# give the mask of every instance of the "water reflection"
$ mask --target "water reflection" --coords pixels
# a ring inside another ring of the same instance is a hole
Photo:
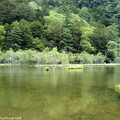
[[[117,94],[113,91],[112,87],[116,84],[120,83],[119,79],[120,75],[119,73],[120,67],[116,66],[87,66],[83,71],[75,70],[68,70],[63,67],[51,67],[49,72],[44,71],[44,67],[34,68],[36,67],[27,67],[15,66],[13,67],[0,67],[0,115],[4,116],[8,115],[9,116],[21,116],[25,120],[83,120],[87,119],[92,120],[116,120],[120,119],[119,111],[120,107],[119,102],[120,100]]]

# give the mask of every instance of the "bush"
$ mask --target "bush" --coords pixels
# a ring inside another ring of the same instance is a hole
[[[28,49],[30,50],[19,50],[15,52],[11,49],[8,51],[7,51],[4,53],[0,51],[0,63],[4,63],[17,64],[67,64],[71,63],[72,64],[77,64],[75,63],[79,64],[80,63],[85,64],[100,63],[104,63],[105,57],[105,56],[100,53],[96,54],[97,55],[92,55],[84,51],[85,52],[75,54],[71,53],[69,53],[67,54],[64,50],[62,53],[58,52],[56,47],[51,50],[51,51],[46,48],[43,52],[39,52],[34,50]]]
[[[100,63],[98,64],[103,63],[104,63],[106,57],[103,55],[101,54],[103,53],[99,53],[93,56],[93,63]]]
[[[91,55],[88,53],[84,51],[81,53],[80,54],[80,63],[85,64],[92,64],[93,62],[93,55]]]

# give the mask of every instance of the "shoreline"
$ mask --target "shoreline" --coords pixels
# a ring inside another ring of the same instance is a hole
[[[109,64],[34,64],[36,65],[28,64],[0,64],[0,66],[33,66],[37,67],[42,66],[81,66],[79,65],[88,66],[115,66],[120,65],[120,63],[111,63]]]

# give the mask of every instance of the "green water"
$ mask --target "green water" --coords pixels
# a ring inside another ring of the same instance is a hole
[[[0,67],[0,117],[21,117],[21,120],[120,120],[120,96],[113,91],[113,86],[120,83],[120,66],[86,66],[84,70],[68,70],[63,67],[51,67],[49,72],[44,71],[43,67],[39,67],[21,66],[5,67]]]

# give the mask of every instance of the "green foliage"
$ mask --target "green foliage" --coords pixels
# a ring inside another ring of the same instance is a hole
[[[52,10],[51,9],[50,14],[49,16],[45,16],[44,18],[46,23],[47,31],[49,33],[53,33],[60,32],[64,24],[65,16],[62,14],[55,12],[57,11]]]
[[[36,64],[37,62],[36,51],[28,50],[25,51],[24,52],[23,50],[22,55],[20,59],[20,63],[23,64],[34,64],[32,63]]]
[[[120,94],[120,85],[115,85],[115,87],[114,88],[116,92]]]
[[[11,26],[9,33],[7,37],[7,42],[9,46],[10,47],[6,46],[9,48],[11,48],[16,51],[20,49],[22,41],[22,32],[20,28],[19,22],[17,21],[16,21],[12,23]]]
[[[6,32],[4,28],[4,26],[0,25],[0,47],[1,49],[4,43],[5,37],[6,36],[4,36]]]
[[[76,54],[74,54],[70,52],[69,52],[68,56],[69,58],[69,62],[73,64],[74,62],[75,64],[76,58]]]
[[[69,64],[69,59],[68,55],[64,50],[60,55],[60,63],[63,64]]]
[[[0,22],[5,23],[10,23],[14,21],[14,11],[16,7],[17,4],[15,0],[10,0],[12,1],[8,0],[4,0],[0,1],[0,7],[1,5],[0,10]]]
[[[74,59],[78,62],[77,63],[87,64],[85,63],[90,64],[94,64],[92,63],[99,64],[104,63],[104,62],[106,58],[103,54],[102,56],[102,53],[98,53],[94,55],[92,54],[86,53],[88,52],[83,51],[82,53],[78,54],[76,54],[76,59]]]
[[[43,32],[43,27],[41,23],[42,22],[36,21],[32,22],[31,21],[29,28],[30,26],[30,28],[32,35],[34,38],[39,37],[40,38],[42,36]]]
[[[85,64],[85,63],[89,64],[93,63],[92,57],[94,57],[88,53],[84,51],[81,53],[80,54],[80,63]]]
[[[70,66],[67,68],[71,70],[78,69],[83,69],[85,67],[82,65],[79,65],[75,66]]]
[[[4,59],[4,53],[0,51],[0,63],[3,63]]]
[[[117,43],[114,41],[109,41],[107,44],[107,49],[108,47],[107,54],[107,61],[109,62],[114,61],[114,60],[117,55],[117,48],[116,50],[117,46]]]
[[[3,52],[0,51],[0,63],[4,63],[5,65],[5,63],[18,64],[33,64],[31,65],[40,64],[67,64],[71,63],[74,64],[79,63],[86,64],[90,63],[88,64],[95,63],[103,63],[105,59],[105,55],[104,57],[101,53],[99,53],[96,55],[90,55],[89,53],[85,52],[83,52],[79,54],[77,53],[78,54],[68,53],[68,54],[64,51],[60,53],[61,52],[58,52],[56,47],[51,50],[47,50],[49,49],[47,47],[43,52],[39,52],[34,50],[28,49],[30,50],[20,50],[16,51],[16,52],[11,49],[9,51]]]
[[[11,49],[5,53],[3,53],[2,59],[2,63],[9,63],[14,64],[12,63],[17,63],[17,56],[15,52]]]
[[[14,17],[18,20],[24,19],[32,21],[34,18],[35,20],[35,14],[34,10],[29,7],[29,5],[23,2],[18,4],[17,5],[14,12]]]
[[[36,2],[32,1],[33,2],[29,2],[29,5],[32,9],[37,10],[35,9],[40,9],[41,11],[41,8]]]
[[[45,57],[46,59],[46,63],[50,63],[55,64],[60,63],[60,53],[58,52],[56,47],[54,48],[49,52],[47,53]]]
[[[107,27],[108,31],[109,39],[112,41],[118,42],[119,41],[119,37],[117,37],[119,34],[118,25],[114,24],[111,25]]]
[[[49,67],[45,67],[44,69],[45,71],[49,71],[50,70]]]
[[[87,21],[89,21],[93,19],[93,17],[90,13],[89,9],[86,7],[84,7],[80,10],[79,15],[82,19],[83,19]]]
[[[6,47],[7,50],[11,48],[15,51],[19,50],[20,49],[27,49],[32,47],[32,45],[33,37],[29,26],[29,22],[28,22],[25,20],[21,20],[20,22],[16,21],[15,21],[11,24],[9,29],[7,31],[7,35],[5,40],[7,40],[4,42],[8,42],[5,44],[8,44]],[[4,45],[3,47],[5,47]]]
[[[92,47],[89,41],[84,41],[86,40],[82,41],[82,45],[81,45],[83,50],[87,52],[90,52],[95,50],[94,47]]]
[[[107,48],[110,49],[116,49],[116,47],[117,43],[114,41],[109,41],[107,45]]]
[[[34,38],[32,43],[33,47],[33,49],[40,51],[43,51],[45,47],[45,40],[37,37],[38,38]]]
[[[119,23],[120,15],[120,7],[119,0],[0,0],[0,49],[5,52],[11,49],[13,50],[15,54],[20,50],[29,50],[36,51],[40,51],[39,54],[35,52],[37,56],[37,63],[45,63],[49,64],[54,63],[87,63],[103,63],[106,55],[106,62],[119,62],[120,54],[120,27]],[[50,51],[46,52],[44,50],[47,46]],[[56,59],[57,60],[53,59],[54,54],[57,54]],[[7,57],[3,56],[1,61],[7,61],[2,59]],[[50,57],[47,56],[51,56],[50,61],[46,60]],[[55,48],[59,48],[57,49],[55,53]],[[9,62],[15,60],[8,60]],[[19,58],[19,55],[16,57]],[[36,62],[36,60],[32,62]]]
[[[93,35],[90,36],[90,38],[92,41],[91,42],[92,46],[96,49],[96,52],[102,52],[102,54],[106,54],[105,53],[107,49],[107,44],[109,40],[108,30],[107,27],[103,26],[99,26],[101,27],[96,27],[94,30]]]
[[[93,56],[93,63],[99,63],[100,64],[105,62],[106,57],[103,55],[101,55],[103,54],[99,52],[98,54],[97,52],[97,54]]]

